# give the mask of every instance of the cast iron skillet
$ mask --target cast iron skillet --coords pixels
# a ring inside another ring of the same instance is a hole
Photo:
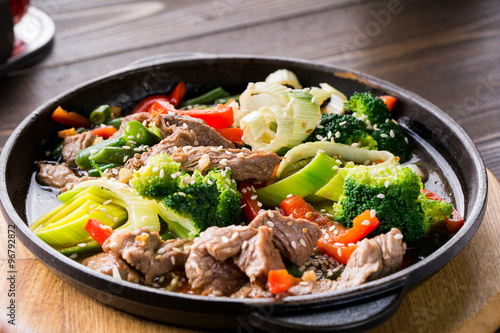
[[[133,314],[171,324],[196,328],[281,331],[333,331],[362,330],[379,324],[390,317],[398,308],[409,287],[429,277],[441,268],[465,247],[480,225],[485,211],[487,188],[486,171],[480,155],[471,140],[453,120],[435,106],[418,96],[389,83],[367,75],[327,65],[291,59],[223,55],[185,54],[150,59],[86,83],[50,100],[36,110],[18,126],[3,149],[0,167],[0,196],[6,218],[15,226],[17,235],[23,244],[60,278],[81,291],[104,303]],[[78,110],[87,115],[97,105],[106,103],[130,108],[133,104],[148,95],[168,92],[178,81],[183,80],[192,96],[220,84],[234,93],[244,90],[247,83],[263,80],[268,74],[280,68],[286,68],[295,72],[304,86],[316,85],[321,82],[328,82],[349,96],[356,91],[371,91],[377,94],[391,94],[398,98],[398,113],[394,115],[409,133],[421,137],[450,163],[447,173],[454,173],[464,195],[457,195],[457,206],[461,207],[466,219],[464,227],[448,242],[424,260],[390,276],[350,289],[316,295],[289,297],[280,302],[258,299],[213,298],[162,291],[118,280],[93,271],[57,252],[34,235],[27,226],[26,209],[26,198],[35,161],[43,158],[45,149],[56,141],[56,131],[62,128],[50,119],[51,112],[59,105],[68,110]]]

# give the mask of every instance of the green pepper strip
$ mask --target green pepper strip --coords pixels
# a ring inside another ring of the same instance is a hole
[[[101,177],[101,175],[98,169],[94,167],[88,171],[88,175],[92,177]],[[103,171],[104,172],[108,169],[113,168],[117,166],[116,164],[108,163],[109,164],[104,164],[98,165],[99,169]]]
[[[137,146],[144,145],[153,146],[161,140],[155,134],[150,131],[145,127],[138,121],[134,120],[127,123],[125,127],[124,134],[122,135],[127,142],[131,146]]]
[[[107,147],[121,147],[127,144],[126,140],[122,137],[117,137],[119,138],[110,139],[102,141],[96,144],[86,148],[80,151],[77,155],[75,159],[76,164],[83,170],[89,170],[92,166],[89,158],[92,154],[92,152],[96,152],[101,149]]]
[[[91,113],[89,118],[93,125],[99,125],[105,122],[110,119],[112,111],[111,112],[111,107],[108,105],[101,105],[94,109]]]
[[[114,127],[114,128],[118,130],[120,127],[124,118],[122,117],[118,117],[120,118],[117,118],[110,120],[106,123],[106,125],[110,125]]]
[[[102,163],[107,164],[111,164],[122,165],[131,157],[135,154],[135,152],[132,147],[128,146],[123,146],[129,148],[127,149],[120,147],[105,147],[98,150],[95,154],[91,154],[88,158],[93,160],[100,165]]]
[[[222,87],[218,87],[204,94],[194,98],[188,100],[183,103],[183,105],[204,104],[206,104],[213,103],[216,99],[230,96],[228,92],[226,92]]]

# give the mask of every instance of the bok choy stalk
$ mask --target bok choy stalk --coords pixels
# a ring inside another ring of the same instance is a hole
[[[301,144],[293,148],[286,153],[277,170],[276,174],[279,178],[287,168],[290,165],[300,160],[315,156],[318,150],[321,151],[330,156],[340,156],[343,160],[351,161],[357,164],[374,163],[392,163],[400,160],[388,151],[382,151],[368,150],[363,148],[355,147],[337,143],[333,143],[328,141],[318,141],[316,142],[310,142]]]
[[[268,206],[277,206],[290,195],[299,195],[303,197],[310,195],[326,184],[337,172],[339,164],[336,160],[327,155],[322,152],[317,152],[316,156],[312,160],[312,161],[299,171],[288,177],[270,185],[261,188],[256,191],[259,201]]]
[[[62,253],[69,254],[99,249],[99,245],[91,239],[84,229],[85,225],[89,218],[96,218],[114,229],[127,229],[134,230],[141,227],[147,228],[151,231],[160,231],[160,224],[156,207],[148,200],[141,197],[132,188],[113,179],[98,179],[80,183],[72,190],[62,194],[58,197],[63,203],[42,217],[29,227],[36,235]]]

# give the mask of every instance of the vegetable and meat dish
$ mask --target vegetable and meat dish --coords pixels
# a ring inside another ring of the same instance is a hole
[[[179,82],[167,94],[149,96],[128,110],[108,105],[99,105],[87,117],[59,106],[52,114],[52,119],[65,127],[58,134],[61,143],[47,152],[47,159],[37,162],[36,182],[43,188],[58,194],[59,205],[33,222],[30,227],[37,236],[58,251],[94,270],[118,279],[171,291],[200,295],[242,298],[276,298],[317,293],[353,287],[396,272],[415,262],[437,242],[442,244],[459,230],[464,221],[450,203],[424,187],[426,171],[412,161],[413,147],[405,132],[390,114],[399,107],[394,96],[377,96],[370,92],[357,92],[348,98],[329,84],[303,88],[294,73],[284,69],[272,73],[262,82],[249,83],[244,91],[232,96],[221,86],[187,100],[185,82]]]

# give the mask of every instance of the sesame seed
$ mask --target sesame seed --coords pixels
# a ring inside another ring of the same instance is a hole
[[[223,158],[224,159],[221,159],[219,163],[222,165],[225,165],[223,166],[227,165],[227,159]]]
[[[324,239],[327,240],[330,238],[329,234],[327,233],[324,234]]]
[[[312,217],[312,213],[311,212],[307,212],[305,215],[306,218],[311,218]]]
[[[268,211],[268,215],[271,219],[272,218],[274,217],[274,213],[270,210]]]
[[[239,234],[238,232],[234,232],[231,237],[232,240],[236,240],[234,239],[238,238]]]
[[[409,142],[408,138],[406,136],[404,139],[406,144],[410,143]]]
[[[175,264],[176,260],[175,262],[175,257],[173,256],[171,256],[171,259],[172,265],[176,265]]]
[[[183,123],[182,127],[185,129],[189,128],[187,127],[189,126],[185,123]]]
[[[238,158],[244,158],[245,154],[244,156],[244,153],[241,153],[241,152],[236,155]]]
[[[239,207],[244,208],[248,205],[246,203],[244,204]]]
[[[338,130],[335,134],[335,138],[340,138],[341,134]]]
[[[153,258],[156,260],[159,260],[161,257],[161,255],[157,255]]]
[[[114,169],[112,169],[112,173],[115,175],[118,175],[118,170]]]
[[[128,156],[124,156],[123,160],[124,164],[128,159],[129,157]]]
[[[340,246],[337,250],[337,253],[340,258],[342,256],[342,252]]]
[[[242,244],[242,249],[245,250],[248,246],[248,242],[245,240]]]
[[[291,241],[291,245],[293,249],[296,249],[297,247],[297,245],[295,241]]]
[[[352,243],[348,243],[347,246],[353,246],[356,244]]]
[[[162,178],[164,178],[165,174],[164,169],[161,169],[159,173],[159,177]]]
[[[91,206],[90,204],[90,209],[95,209],[96,207],[95,203],[94,205],[93,203]]]
[[[365,220],[360,224],[365,225],[370,225],[370,221],[369,220]]]
[[[359,143],[352,143],[351,146],[354,147],[358,147],[359,145]]]
[[[155,166],[152,168],[153,173],[154,172],[158,172],[159,171],[159,167]]]
[[[222,242],[226,243],[230,242],[229,241],[228,237],[224,236],[221,237]]]
[[[390,137],[393,138],[395,137],[395,134],[393,130],[391,128],[390,133]]]
[[[342,126],[346,124],[347,122],[348,121],[344,121],[340,123],[339,122],[339,126]]]
[[[335,242],[334,245],[334,246],[339,247],[345,246],[344,245],[344,244],[339,242]]]
[[[318,129],[322,129],[325,127],[323,125],[319,124],[316,126]]]
[[[387,119],[386,118],[385,123],[388,123],[390,120],[391,119]]]
[[[122,148],[126,150],[130,150],[132,148],[130,146],[126,145],[122,146]]]
[[[132,145],[136,145],[138,143],[136,141],[130,140],[129,139],[129,143]]]
[[[82,248],[87,246],[87,243],[81,243],[77,244],[77,246]]]
[[[384,182],[384,185],[387,189],[390,185],[390,182],[391,181],[387,180]]]
[[[70,256],[68,257],[71,259],[75,259],[79,256],[78,255],[77,253],[74,253]]]
[[[377,198],[382,199],[386,198],[385,197],[385,195],[383,194],[379,194],[378,193]]]
[[[376,211],[372,209],[371,211],[370,209],[370,214],[371,218],[374,218],[376,215]]]
[[[186,197],[186,194],[183,192],[178,192],[177,194],[181,196]]]
[[[324,214],[328,217],[329,217],[333,218],[334,216],[330,213],[328,213]]]
[[[335,225],[334,225],[328,228],[330,229],[327,230],[331,231],[335,230]]]
[[[305,239],[300,238],[302,239],[299,239],[300,244],[304,247],[308,246],[307,245],[305,241],[303,240]]]
[[[334,235],[338,235],[339,231],[340,230],[334,230],[333,233]]]
[[[107,219],[111,220],[113,217],[109,214],[107,214],[106,217]]]
[[[302,230],[302,234],[303,232],[304,234],[308,232],[308,229],[307,228],[303,228]]]
[[[330,139],[332,138],[332,133],[330,130],[327,134],[327,138]]]
[[[324,138],[320,135],[316,135],[317,140],[321,140],[320,141]]]
[[[289,194],[288,193],[287,198],[291,198],[293,195],[294,194]]]
[[[293,221],[288,221],[287,224],[288,226],[292,226],[293,225]],[[292,214],[290,214],[290,218],[291,216],[293,218]]]
[[[387,134],[383,133],[379,135],[381,136],[379,137],[383,138],[387,138],[389,136]]]
[[[260,207],[262,207],[263,204],[261,202],[257,202],[257,206]]]
[[[403,238],[403,235],[399,233],[394,235],[394,239],[397,239],[398,240]]]
[[[397,125],[399,125],[397,121],[393,119],[390,120]]]
[[[267,225],[272,228],[275,226],[273,222],[271,221],[267,221]]]
[[[142,135],[141,133],[138,133],[136,136],[137,139],[140,139]]]

